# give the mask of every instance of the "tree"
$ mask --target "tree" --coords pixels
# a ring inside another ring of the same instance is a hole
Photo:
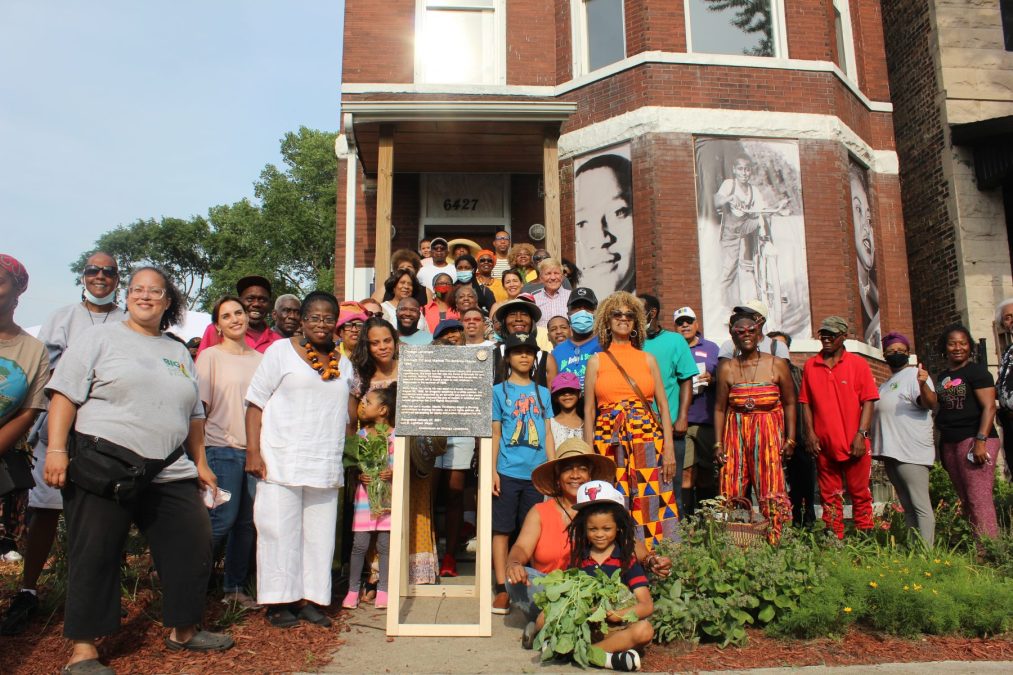
[[[153,265],[165,269],[187,298],[190,309],[207,304],[207,289],[211,282],[212,271],[208,247],[210,232],[208,221],[199,215],[186,220],[178,218],[164,217],[157,221],[153,219],[138,220],[127,226],[121,226],[102,235],[95,243],[94,249],[81,255],[71,266],[71,270],[79,277],[89,256],[96,250],[106,251],[116,259],[124,280],[134,269],[146,265]]]
[[[771,16],[771,0],[705,0],[709,5],[708,9],[713,12],[723,12],[730,9],[735,11],[734,19],[729,20],[731,24],[746,34],[761,33],[762,37],[759,43],[755,47],[743,50],[746,55],[763,56],[774,56],[773,39],[773,26]]]
[[[302,295],[315,288],[333,289],[335,247],[334,243],[337,165],[333,150],[336,134],[303,128],[286,134],[281,143],[284,170],[268,163],[254,186],[259,205],[246,199],[232,204],[210,206],[207,218],[143,220],[105,232],[95,243],[95,250],[104,250],[114,256],[125,273],[145,263],[163,267],[187,295],[189,308],[209,309],[219,296],[235,292],[235,282],[245,275],[258,274],[273,280],[275,295],[290,292]],[[78,276],[89,254],[84,254],[70,267]]]

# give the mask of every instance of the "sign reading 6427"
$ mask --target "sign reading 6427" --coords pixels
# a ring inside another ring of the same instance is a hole
[[[476,211],[479,203],[479,199],[463,198],[452,199],[448,198],[443,201],[443,207],[444,211]]]

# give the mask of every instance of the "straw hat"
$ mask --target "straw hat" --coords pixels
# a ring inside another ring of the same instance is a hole
[[[452,255],[455,247],[463,245],[468,247],[470,255],[475,257],[481,249],[481,246],[473,240],[465,238],[456,238],[448,241],[448,254]]]
[[[601,480],[613,482],[616,474],[616,466],[613,460],[594,452],[589,445],[579,438],[572,438],[563,442],[556,450],[556,459],[547,461],[535,468],[532,474],[532,482],[535,488],[541,493],[548,496],[558,495],[559,489],[556,474],[556,466],[561,463],[580,458],[588,462],[591,468],[591,474],[589,480]]]

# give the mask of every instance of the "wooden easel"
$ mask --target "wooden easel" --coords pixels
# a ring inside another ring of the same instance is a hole
[[[409,482],[411,462],[405,437],[395,437],[394,472],[392,490],[391,526],[392,530],[389,570],[389,591],[386,626],[387,636],[451,636],[488,637],[492,635],[491,612],[491,549],[492,447],[490,438],[481,438],[477,450],[479,454],[479,474],[477,516],[478,547],[475,559],[475,585],[424,585],[408,583],[408,544],[410,532],[406,526],[406,516],[409,504]],[[479,623],[401,623],[401,612],[404,599],[421,597],[446,598],[476,598]]]

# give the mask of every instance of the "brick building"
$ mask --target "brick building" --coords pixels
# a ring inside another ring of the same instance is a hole
[[[599,293],[623,287],[659,295],[666,313],[688,303],[702,315],[706,335],[721,340],[730,305],[759,296],[771,307],[770,329],[780,328],[796,337],[795,352],[819,349],[811,335],[822,316],[839,313],[855,328],[854,348],[876,358],[881,332],[912,329],[901,197],[879,0],[768,0],[755,15],[705,0],[346,0],[339,156],[337,259],[345,261],[345,273],[336,275],[339,296],[364,297],[373,274],[385,279],[391,249],[414,248],[422,235],[466,236],[488,246],[497,227],[575,262]]]
[[[901,171],[903,209],[906,222],[916,338],[921,352],[929,353],[943,326],[956,321],[966,323],[976,338],[986,337],[990,344],[986,351],[990,365],[997,361],[992,322],[996,302],[1013,294],[1011,275],[1011,228],[1013,219],[1013,3],[1006,0],[883,0],[883,19],[887,40],[889,71],[895,109],[895,127]]]

